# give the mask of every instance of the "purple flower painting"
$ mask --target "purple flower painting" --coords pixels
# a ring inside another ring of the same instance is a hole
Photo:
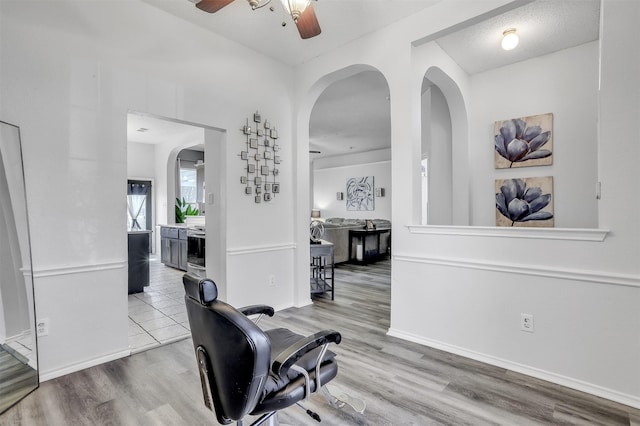
[[[553,188],[552,177],[496,180],[496,226],[554,227],[553,205]]]
[[[499,169],[516,167],[548,165],[552,164],[552,113],[495,122],[494,129],[495,167]]]

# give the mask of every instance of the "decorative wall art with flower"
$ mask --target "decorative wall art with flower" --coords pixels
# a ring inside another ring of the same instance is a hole
[[[349,178],[346,183],[346,206],[348,211],[374,211],[374,176],[366,176],[364,177],[359,177]]]
[[[548,165],[552,165],[552,131],[553,117],[552,113],[538,115],[495,122],[494,129],[495,165],[497,169]]]
[[[531,227],[554,227],[553,202],[553,177],[537,177],[533,178],[495,180],[496,195],[496,226]]]

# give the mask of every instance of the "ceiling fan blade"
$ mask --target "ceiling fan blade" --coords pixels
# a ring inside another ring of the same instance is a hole
[[[311,4],[309,4],[297,20],[296,23],[298,30],[302,39],[306,39],[314,37],[321,33],[321,29],[314,10]]]
[[[195,4],[197,8],[206,12],[210,13],[214,13],[226,6],[235,0],[202,0]]]

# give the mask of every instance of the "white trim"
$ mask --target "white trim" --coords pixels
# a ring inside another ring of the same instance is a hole
[[[55,276],[77,274],[91,272],[103,271],[117,269],[121,269],[126,267],[129,262],[121,260],[119,261],[105,262],[93,264],[66,266],[56,266],[48,268],[34,269],[34,278],[38,278]]]
[[[471,269],[514,274],[535,276],[558,279],[580,281],[593,283],[633,287],[640,287],[640,275],[606,273],[573,269],[564,269],[551,267],[547,265],[513,264],[506,263],[480,262],[463,259],[449,258],[433,258],[433,257],[405,255],[393,255],[393,260],[403,262],[408,262],[450,267],[465,269]]]
[[[39,372],[40,382],[46,381],[92,367],[118,359],[126,357],[131,355],[131,349],[127,349],[118,352],[74,364],[58,369],[51,371]]]
[[[227,250],[227,256],[234,256],[252,254],[258,254],[268,252],[280,251],[289,250],[293,250],[296,248],[296,244],[292,243],[285,244],[270,245],[254,246],[230,249]]]
[[[391,328],[389,328],[387,335],[416,343],[465,357],[543,380],[580,391],[613,401],[632,407],[640,409],[640,397],[624,393],[597,385],[555,373],[492,356],[446,343],[426,338]]]
[[[471,226],[446,226],[424,225],[407,225],[407,227],[412,234],[445,235],[466,236],[494,237],[513,238],[536,239],[568,240],[601,242],[605,239],[610,230],[600,229],[560,228],[493,227]]]
[[[352,168],[356,166],[361,167],[371,166],[373,165],[391,163],[391,160],[379,160],[377,161],[373,161],[364,163],[350,164],[334,166],[330,166],[326,167],[320,166],[312,170],[314,171],[339,169]],[[329,156],[324,158],[330,158]]]

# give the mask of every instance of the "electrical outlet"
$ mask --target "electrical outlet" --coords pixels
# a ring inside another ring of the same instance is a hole
[[[520,327],[521,331],[523,331],[533,333],[534,331],[534,318],[533,314],[531,314],[521,313],[520,318]]]
[[[37,321],[37,336],[39,337],[46,336],[49,334],[50,322],[49,318],[45,318]]]
[[[270,274],[268,278],[268,283],[270,287],[275,287],[276,285],[276,279],[275,275],[271,274]]]

